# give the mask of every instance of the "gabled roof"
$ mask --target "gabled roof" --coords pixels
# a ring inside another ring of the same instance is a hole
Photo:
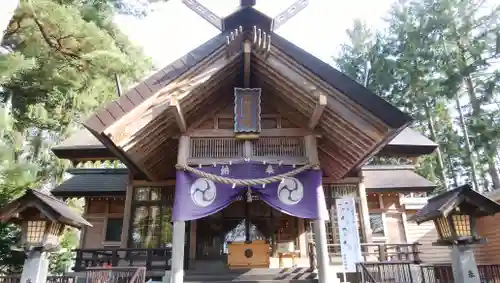
[[[393,192],[402,191],[408,192],[409,191],[418,192],[422,191],[431,192],[436,188],[435,184],[425,178],[414,172],[415,166],[405,165],[369,165],[362,168],[363,176],[366,189],[371,192],[378,192],[389,191]]]
[[[224,33],[220,34],[130,90],[116,101],[110,103],[87,120],[84,125],[107,149],[130,169],[146,175],[151,179],[165,179],[165,167],[173,167],[175,160],[173,152],[178,145],[170,138],[181,133],[174,120],[196,121],[204,111],[201,107],[210,107],[241,81],[243,62],[240,49],[226,58],[225,40],[231,28],[241,25],[246,28],[256,26],[266,31],[268,23],[273,23],[269,18],[251,7],[246,7],[227,17],[224,23]],[[332,177],[341,178],[351,170],[360,167],[406,127],[413,120],[408,115],[400,111],[375,94],[329,65],[291,43],[273,32],[270,32],[272,45],[268,57],[252,55],[251,80],[266,92],[272,101],[287,115],[296,110],[297,114],[287,118],[303,119],[311,116],[319,96],[326,96],[327,104],[317,127],[325,138],[318,141],[318,147],[329,161],[328,169]],[[174,109],[185,108],[184,118],[179,118]]]
[[[446,217],[451,214],[454,213],[457,208],[463,213],[473,215],[477,217],[492,215],[500,212],[500,204],[481,194],[473,190],[471,184],[466,184],[464,185],[435,196],[429,199],[427,205],[425,206],[409,219],[414,221],[418,224],[435,219],[439,217]]]
[[[422,134],[410,128],[406,128],[398,135],[394,139],[390,141],[388,145],[383,148],[379,154],[386,155],[417,156],[429,154],[436,150],[438,146],[435,142],[432,141]]]
[[[24,195],[16,199],[0,209],[0,218],[3,221],[8,221],[12,220],[17,221],[20,214],[27,208],[34,206],[46,213],[48,218],[54,221],[58,221],[62,223],[73,227],[80,228],[84,226],[92,227],[92,225],[88,222],[78,213],[64,202],[50,195],[41,192],[37,190],[27,189]]]

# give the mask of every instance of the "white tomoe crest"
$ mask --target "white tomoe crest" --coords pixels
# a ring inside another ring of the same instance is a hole
[[[197,206],[202,207],[207,207],[215,201],[216,197],[216,187],[215,183],[211,180],[204,178],[199,178],[191,185],[190,190],[191,199]]]
[[[303,185],[298,179],[291,177],[287,177],[282,180],[278,186],[277,190],[277,194],[280,201],[284,204],[288,205],[292,205],[296,204],[302,200],[304,193]]]

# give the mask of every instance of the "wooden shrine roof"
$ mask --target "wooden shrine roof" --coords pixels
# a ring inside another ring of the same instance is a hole
[[[52,190],[52,194],[62,197],[108,196],[120,196],[125,194],[128,181],[127,169],[110,169],[78,168],[69,171],[73,176],[68,179]],[[367,192],[428,192],[434,189],[435,185],[423,177],[414,172],[412,166],[406,166],[392,165],[390,166],[364,166],[362,170],[364,174],[364,181]]]
[[[493,215],[500,212],[500,204],[480,193],[473,190],[471,184],[466,184],[445,192],[433,197],[428,200],[427,204],[409,219],[416,222],[418,224],[435,219],[439,217],[446,217],[450,214],[454,213],[455,209],[459,209],[461,213],[472,215],[479,217]]]
[[[80,168],[76,169],[67,170],[72,176],[52,190],[52,194],[62,197],[80,197],[92,195],[107,196],[113,196],[125,194],[128,181],[128,170],[120,168],[112,169],[95,169]]]
[[[436,187],[436,185],[422,176],[414,172],[415,166],[393,165],[369,165],[362,168],[365,186],[369,192],[382,192],[386,191],[397,192],[432,192]]]
[[[28,207],[34,206],[43,211],[49,219],[74,227],[81,228],[85,226],[93,227],[92,225],[82,217],[79,213],[64,202],[51,195],[41,192],[37,190],[27,189],[24,195],[11,202],[0,209],[0,218],[3,221],[18,221],[18,215]]]
[[[410,124],[411,118],[372,92],[332,67],[273,32],[269,32],[272,43],[265,57],[253,50],[250,60],[243,60],[243,48],[226,47],[226,38],[232,27],[243,26],[244,34],[249,34],[251,27],[256,25],[265,31],[271,29],[273,21],[250,6],[239,10],[225,19],[223,32],[137,85],[90,117],[84,125],[110,152],[130,169],[145,175],[152,180],[161,180],[168,177],[165,168],[174,168],[176,157],[177,140],[171,138],[189,130],[189,126],[203,119],[203,114],[207,114],[232,97],[233,87],[242,87],[244,73],[243,66],[250,63],[250,73],[251,87],[260,87],[265,94],[262,99],[275,106],[280,114],[299,126],[312,117],[321,98],[327,101],[322,115],[314,130],[323,137],[317,141],[322,164],[331,177],[340,179],[354,169],[359,169],[368,159],[379,151]],[[68,149],[54,148],[56,154]]]

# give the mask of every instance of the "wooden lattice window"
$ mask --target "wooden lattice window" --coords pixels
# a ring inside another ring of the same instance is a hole
[[[235,158],[244,156],[243,147],[243,141],[232,138],[192,138],[190,144],[191,142],[190,151],[190,158]]]
[[[273,157],[305,157],[305,146],[303,137],[262,137],[253,143],[252,154],[253,156],[262,157],[266,156]]]
[[[27,226],[28,226],[27,231],[27,242],[33,245],[40,244],[42,243],[46,228],[47,222],[45,221],[28,221]]]

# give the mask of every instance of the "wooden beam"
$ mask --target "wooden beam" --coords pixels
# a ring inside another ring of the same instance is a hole
[[[306,129],[296,128],[280,128],[278,129],[262,129],[259,135],[261,137],[301,137],[307,135],[313,135],[317,136],[313,132]],[[189,137],[197,137],[201,138],[206,137],[234,137],[234,130],[214,129],[196,129],[189,132]]]
[[[187,129],[186,121],[185,119],[178,100],[176,96],[172,96],[170,99],[170,105],[169,107],[175,118],[178,126],[181,132],[181,133],[185,133]]]
[[[320,94],[317,99],[317,100],[313,114],[310,119],[308,126],[311,130],[315,128],[319,121],[327,104],[327,98],[324,94]]]
[[[251,54],[252,46],[250,42],[249,41],[245,41],[244,46],[244,87],[246,88],[250,88],[250,80],[251,62]]]

